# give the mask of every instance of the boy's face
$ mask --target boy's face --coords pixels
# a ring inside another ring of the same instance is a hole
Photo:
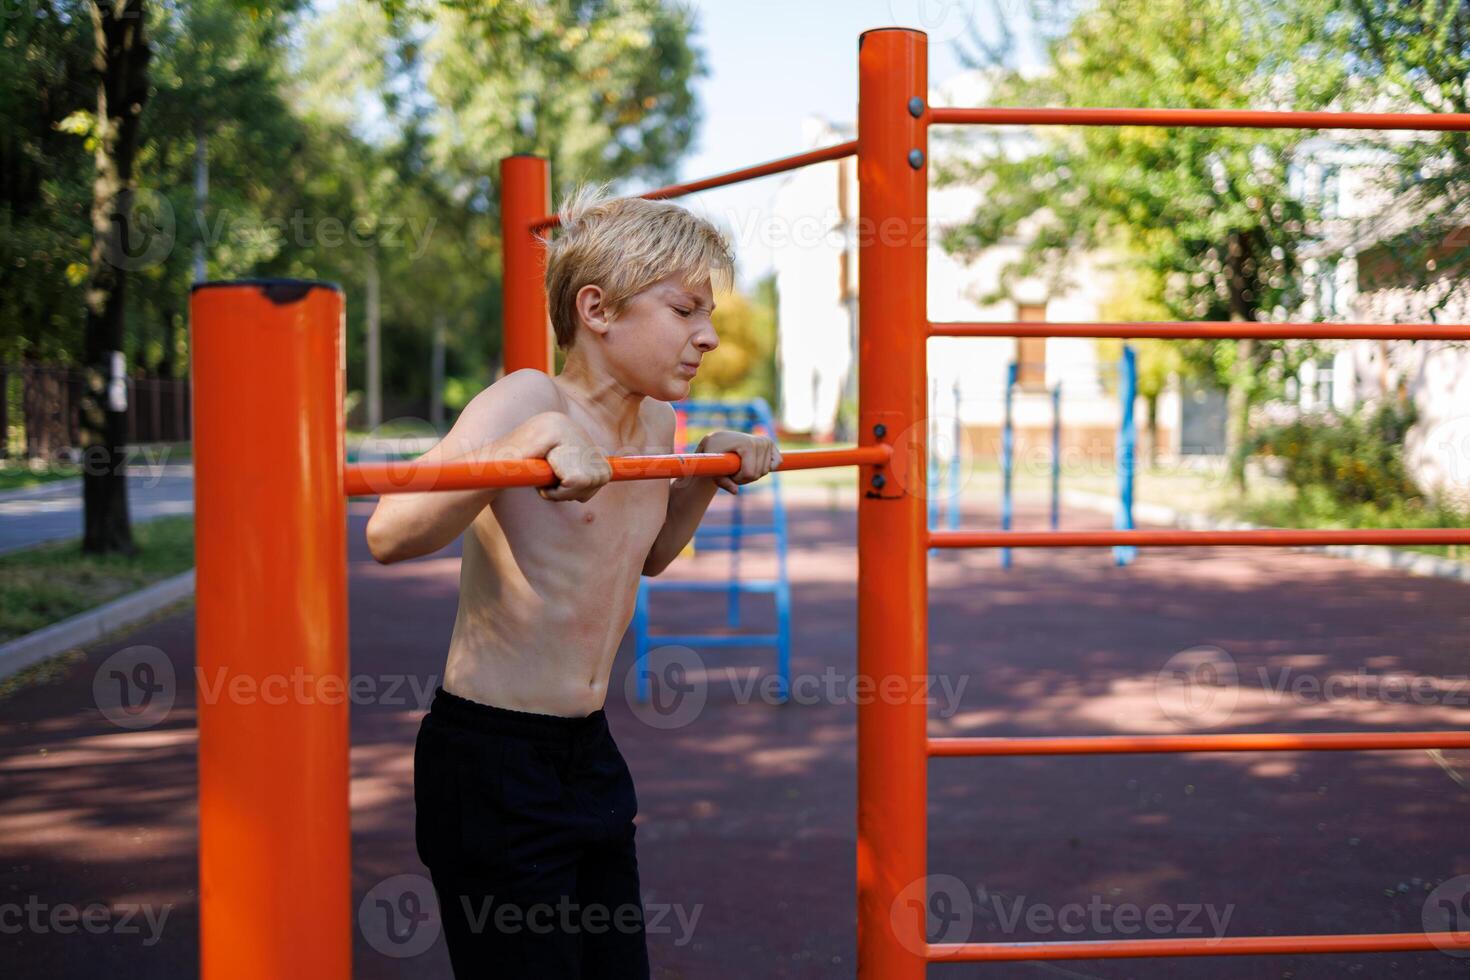
[[[635,391],[667,402],[686,398],[702,357],[717,347],[719,342],[711,317],[715,304],[708,278],[690,286],[679,276],[669,276],[632,297],[618,316],[608,322],[603,345],[611,362],[608,366]]]

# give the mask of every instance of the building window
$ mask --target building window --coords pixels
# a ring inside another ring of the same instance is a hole
[[[1018,386],[1025,390],[1044,390],[1046,382],[1046,338],[1040,337],[1017,337],[1016,357]],[[1017,320],[1023,323],[1046,322],[1046,304],[1033,304],[1017,303]]]

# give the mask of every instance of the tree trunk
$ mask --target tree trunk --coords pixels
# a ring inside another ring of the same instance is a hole
[[[203,232],[207,225],[205,217],[208,197],[208,165],[207,134],[204,121],[202,117],[195,123],[195,169],[194,178],[195,222],[196,230],[199,234],[194,246],[193,259],[193,279],[195,283],[207,280],[207,251]]]
[[[171,304],[163,312],[163,352],[156,372],[160,377],[172,380],[178,378],[177,341],[178,343],[177,315]]]
[[[27,363],[21,370],[22,386],[21,407],[25,438],[24,456],[29,460],[42,460],[54,464],[60,457],[61,451],[69,445],[69,435],[66,414],[68,376],[63,368],[48,365]]]
[[[1160,396],[1157,392],[1146,397],[1146,425],[1147,435],[1146,460],[1149,470],[1157,470],[1159,454],[1159,433],[1158,412]]]
[[[1246,466],[1249,449],[1252,396],[1250,375],[1255,357],[1255,341],[1247,339],[1236,341],[1236,355],[1227,395],[1227,449],[1231,479],[1240,493],[1245,494],[1247,487]],[[1227,243],[1227,287],[1231,321],[1250,321],[1254,310],[1254,298],[1250,292],[1251,278],[1247,272],[1249,245],[1243,233],[1237,230],[1229,233]]]
[[[380,340],[381,311],[380,302],[380,284],[377,252],[375,248],[368,252],[365,305],[366,337],[366,377],[365,381],[366,427],[369,432],[375,432],[382,423]]]
[[[88,553],[135,553],[128,517],[125,471],[126,457],[126,392],[123,348],[126,272],[139,261],[131,251],[132,173],[138,124],[147,94],[147,66],[150,54],[145,33],[145,0],[93,0],[94,51],[93,66],[98,81],[98,100],[94,188],[91,218],[93,237],[85,296],[86,310],[84,350],[85,382],[79,409],[83,475],[84,519],[83,550]]]
[[[430,422],[437,434],[443,435],[445,420],[444,402],[447,320],[446,315],[441,312],[436,314],[433,325],[431,364],[430,397]]]
[[[1247,488],[1246,466],[1249,449],[1251,403],[1246,382],[1237,377],[1233,379],[1227,393],[1227,408],[1226,437],[1230,477],[1239,492],[1244,493]],[[1252,340],[1237,341],[1237,375],[1243,372],[1244,366],[1250,363]]]

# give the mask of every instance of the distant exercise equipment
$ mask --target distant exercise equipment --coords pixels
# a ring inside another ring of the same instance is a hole
[[[640,702],[649,699],[648,654],[654,645],[682,645],[692,647],[774,647],[776,651],[777,696],[782,702],[788,697],[790,678],[791,598],[787,562],[787,522],[778,473],[773,472],[760,481],[742,486],[738,495],[719,494],[729,499],[728,507],[711,507],[692,540],[695,552],[727,550],[731,556],[727,575],[724,579],[692,581],[642,577],[634,613],[636,693]],[[764,399],[725,401],[692,399],[676,402],[676,449],[686,453],[695,449],[687,434],[689,429],[719,427],[764,435],[776,440],[776,427],[770,407]],[[724,593],[726,598],[726,632],[691,634],[651,632],[651,597],[655,592]],[[755,579],[741,577],[741,553],[748,538],[774,537],[777,568],[775,578]],[[733,632],[741,626],[742,598],[746,594],[773,594],[777,620],[775,633]],[[751,493],[768,493],[773,501],[768,523],[747,523],[744,502]],[[711,521],[720,512],[728,513],[728,519]]]
[[[1135,349],[1125,344],[1117,364],[1120,411],[1114,454],[1119,490],[1114,513],[1114,527],[1121,530],[1134,529],[1137,427],[1134,406],[1137,396],[1137,366]],[[937,385],[931,385],[930,404],[928,487],[928,528],[938,530],[942,515],[949,531],[959,527],[961,446],[961,392],[957,381],[953,390],[952,434],[944,477],[949,488],[940,494],[941,462]],[[1012,361],[1006,367],[1000,454],[1001,483],[1000,530],[1011,531],[1014,521],[1015,430],[1014,401],[1022,365]],[[1050,387],[1051,415],[1048,525],[1052,531],[1059,529],[1061,508],[1062,411],[1063,387],[1059,380]],[[1118,546],[1113,549],[1114,563],[1122,567],[1136,559],[1136,546]],[[999,548],[1001,568],[1011,568],[1013,561],[1012,548]]]

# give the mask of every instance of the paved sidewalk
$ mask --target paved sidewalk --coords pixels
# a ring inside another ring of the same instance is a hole
[[[53,540],[80,537],[82,533],[82,481],[77,477],[0,493],[0,554]],[[164,467],[131,467],[128,472],[128,492],[129,514],[135,524],[159,517],[192,513],[194,504],[192,466],[176,465]]]

